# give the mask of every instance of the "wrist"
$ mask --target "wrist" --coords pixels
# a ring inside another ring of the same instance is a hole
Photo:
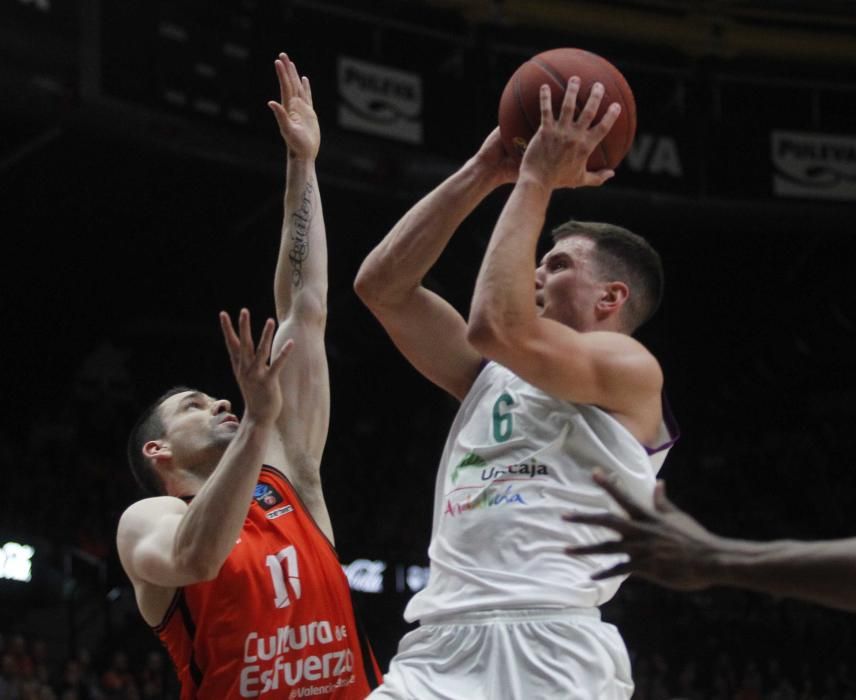
[[[287,198],[290,195],[303,197],[304,191],[307,184],[316,180],[316,174],[315,161],[312,159],[295,158],[289,157],[287,163],[285,175],[285,181],[286,185],[285,192]]]
[[[310,169],[314,168],[317,155],[317,152],[311,155],[299,154],[295,153],[291,149],[287,149],[287,163],[289,167]]]
[[[550,196],[554,188],[553,184],[545,176],[540,173],[529,171],[525,171],[521,169],[521,171],[514,188],[518,189],[530,191],[534,193],[540,193],[548,197]]]
[[[510,181],[503,176],[501,169],[488,162],[478,153],[465,162],[458,173],[464,174],[478,184],[487,191],[491,191]]]
[[[241,421],[241,426],[247,433],[258,433],[268,431],[273,425],[275,421],[276,415],[269,412],[255,412],[248,408],[246,409]]]
[[[712,585],[734,585],[741,580],[741,571],[756,558],[756,553],[746,547],[746,543],[721,537],[714,537],[708,546],[708,554],[701,559],[703,577]]]

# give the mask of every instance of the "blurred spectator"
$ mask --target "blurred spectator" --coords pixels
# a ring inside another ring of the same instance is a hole
[[[166,696],[169,684],[170,672],[163,653],[155,651],[151,651],[147,654],[145,665],[140,675],[141,697],[149,699],[161,698]]]
[[[101,682],[106,698],[116,699],[135,698],[139,696],[136,680],[130,671],[129,666],[128,655],[123,651],[116,651],[112,656],[110,665],[102,675]]]

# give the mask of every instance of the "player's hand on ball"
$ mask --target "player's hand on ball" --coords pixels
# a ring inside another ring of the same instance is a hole
[[[540,90],[541,121],[540,126],[525,151],[519,173],[528,175],[552,189],[586,186],[599,186],[614,175],[614,170],[604,169],[594,172],[587,170],[587,163],[590,156],[609,132],[620,114],[620,105],[616,103],[611,104],[600,121],[592,125],[593,120],[598,111],[604,92],[602,84],[596,82],[586,103],[576,118],[575,113],[580,84],[578,77],[572,77],[568,83],[558,119],[553,116],[550,87],[544,84]]]
[[[311,89],[308,78],[299,76],[295,65],[283,52],[275,62],[275,68],[280,88],[280,102],[270,101],[268,105],[276,119],[282,136],[287,145],[290,158],[302,160],[315,160],[320,146],[320,126],[313,106]]]
[[[519,169],[519,160],[508,153],[503,145],[498,126],[487,137],[479,149],[475,157],[483,166],[487,168],[496,181],[497,185],[506,184],[516,181]]]

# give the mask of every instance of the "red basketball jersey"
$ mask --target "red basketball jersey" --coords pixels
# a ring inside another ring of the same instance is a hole
[[[287,479],[274,468],[264,467],[238,541],[215,579],[178,589],[164,621],[154,630],[169,651],[182,684],[182,699],[216,700],[257,697],[294,699],[306,697],[345,700],[363,699],[378,685],[381,675],[371,651],[356,624],[348,582],[331,543],[319,529]]]

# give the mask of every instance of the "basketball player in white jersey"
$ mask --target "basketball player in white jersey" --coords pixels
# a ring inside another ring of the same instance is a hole
[[[657,470],[670,436],[663,422],[661,369],[655,358],[630,335],[658,306],[662,283],[659,256],[639,237],[614,225],[573,222],[556,229],[553,249],[534,267],[536,248],[553,189],[603,185],[613,172],[586,172],[586,160],[615,122],[619,107],[613,103],[600,123],[591,125],[604,91],[598,84],[578,117],[574,117],[579,80],[570,80],[558,119],[551,113],[549,88],[541,88],[542,122],[519,167],[505,155],[496,129],[473,158],[412,208],[364,261],[354,287],[410,362],[428,378],[462,402],[442,455],[436,485],[428,586],[410,601],[404,617],[422,624],[402,640],[383,685],[371,698],[526,698],[629,698],[633,688],[626,649],[615,627],[601,622],[597,606],[612,598],[621,580],[592,581],[604,561],[563,554],[569,537],[580,546],[602,540],[602,529],[563,523],[564,511],[593,512],[616,507],[590,477],[597,465],[621,480],[628,491],[650,498]],[[468,321],[420,283],[465,217],[498,185],[515,181],[514,188],[496,225],[477,280]]]

